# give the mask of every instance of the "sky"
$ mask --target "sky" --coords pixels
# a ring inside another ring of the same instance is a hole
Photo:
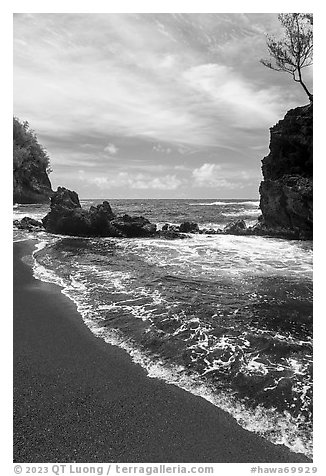
[[[308,99],[300,85],[294,82],[290,75],[269,70],[260,63],[260,58],[267,58],[266,34],[281,35],[281,28],[276,13],[225,14],[219,13],[153,13],[131,14],[26,13],[14,15],[14,115],[23,121],[27,120],[49,155],[53,171],[50,176],[53,188],[64,186],[77,192],[82,198],[258,198],[261,176],[261,161],[269,149],[269,128],[282,118],[288,109],[308,103]],[[307,85],[312,89],[312,68],[305,68],[304,75]]]

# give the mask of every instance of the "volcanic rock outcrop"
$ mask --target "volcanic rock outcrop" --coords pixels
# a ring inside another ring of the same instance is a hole
[[[14,220],[13,223],[16,228],[21,230],[34,231],[44,231],[43,223],[27,216],[26,216],[19,220]]]
[[[110,237],[145,237],[155,235],[156,231],[156,225],[150,223],[150,221],[142,217],[132,217],[128,215],[116,216],[107,201],[95,207],[91,206],[89,210],[86,210],[81,207],[77,193],[69,190],[63,187],[59,187],[51,199],[51,210],[42,220],[45,230],[52,233],[74,236],[83,236],[87,237],[91,236]]]
[[[303,239],[312,239],[313,224],[313,107],[310,103],[309,105],[290,110],[281,121],[271,128],[270,153],[262,160],[262,171],[264,179],[260,185],[260,205],[262,216],[258,224],[255,228],[255,234],[264,234]]]

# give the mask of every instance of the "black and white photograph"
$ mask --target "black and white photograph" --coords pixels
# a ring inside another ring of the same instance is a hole
[[[274,463],[315,474],[313,436],[313,17],[307,2],[305,10],[275,13],[212,13],[170,12],[17,12],[13,16],[13,462],[27,475],[25,463],[71,464],[72,473],[91,474],[89,463],[157,465],[157,474],[186,472],[212,474],[216,463],[252,463],[251,473]],[[192,462],[196,469],[183,471]],[[251,464],[241,474],[250,474]]]

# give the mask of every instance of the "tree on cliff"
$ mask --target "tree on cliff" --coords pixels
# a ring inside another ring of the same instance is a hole
[[[18,118],[14,117],[13,120],[13,162],[14,170],[20,167],[24,162],[31,161],[44,167],[47,173],[51,173],[50,161],[49,157],[44,148],[40,145],[34,132],[30,128],[28,122],[20,122]]]
[[[269,60],[261,59],[260,61],[264,66],[277,71],[286,72],[292,75],[294,81],[299,82],[308,96],[309,100],[313,102],[313,96],[303,81],[302,76],[302,69],[312,64],[313,60],[313,33],[312,29],[313,21],[313,14],[290,13],[288,14],[279,14],[278,18],[284,29],[284,37],[280,39],[267,35],[267,46],[271,57],[274,63]]]

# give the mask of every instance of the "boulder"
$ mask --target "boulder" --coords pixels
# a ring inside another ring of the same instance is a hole
[[[176,233],[178,233],[180,231],[180,227],[177,225],[166,224],[162,226],[162,231],[170,231]]]
[[[295,230],[287,227],[275,226],[271,227],[266,225],[263,220],[257,223],[253,226],[247,228],[246,233],[247,235],[264,236],[280,238],[289,239],[306,239],[305,234],[299,230]]]
[[[243,220],[239,220],[230,223],[224,227],[223,232],[223,233],[228,234],[238,235],[242,235],[246,234],[247,227],[245,221]]]
[[[13,224],[19,229],[23,229],[29,231],[40,231],[44,230],[43,223],[32,218],[25,216],[27,217],[24,217],[20,220],[14,220]]]
[[[118,232],[121,236],[126,237],[143,237],[152,236],[156,234],[156,225],[151,223],[151,222],[143,217],[131,216],[126,214],[122,216],[114,218],[110,223]]]
[[[57,191],[54,194],[51,199],[51,211],[62,210],[72,210],[76,208],[81,208],[79,198],[77,193],[68,189],[64,187],[58,187]]]
[[[199,228],[198,224],[194,222],[189,222],[187,221],[180,224],[179,231],[183,233],[199,233]]]
[[[180,239],[184,239],[189,238],[189,235],[184,234],[177,231],[171,230],[163,230],[163,228],[160,232],[159,230],[156,235],[160,238],[167,239],[167,240]]]
[[[89,213],[90,226],[93,233],[97,236],[123,236],[111,225],[111,220],[115,218],[115,215],[112,211],[111,207],[107,201],[104,201],[103,203],[96,206],[97,207],[91,206],[88,213]]]
[[[82,209],[79,200],[77,193],[69,190],[63,187],[58,187],[57,191],[51,196],[50,212],[44,217],[42,221],[46,231],[53,233],[69,235],[84,236],[88,236],[90,232],[90,220],[89,213]]]
[[[221,234],[223,230],[219,229],[208,228],[210,229],[203,228],[205,229],[200,230],[202,234],[213,235],[217,234]]]

